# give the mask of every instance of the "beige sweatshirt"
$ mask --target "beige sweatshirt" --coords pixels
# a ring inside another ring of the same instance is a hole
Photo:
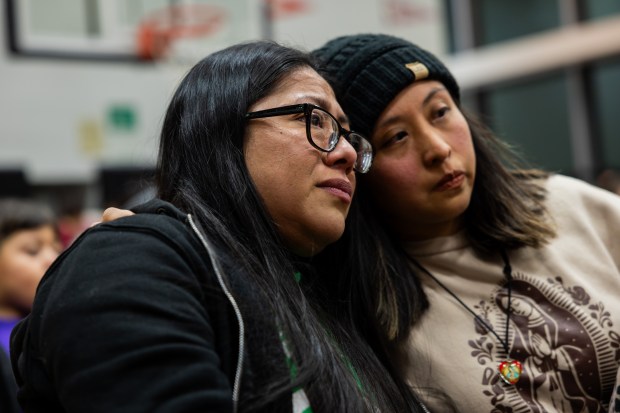
[[[557,237],[541,250],[527,248],[508,252],[513,276],[511,296],[511,318],[508,327],[508,356],[497,337],[475,322],[475,317],[426,274],[419,274],[430,302],[430,308],[410,334],[408,346],[410,357],[408,369],[410,381],[422,394],[432,412],[448,411],[435,394],[437,390],[450,398],[460,413],[491,412],[605,412],[612,393],[620,359],[620,197],[575,179],[556,175],[547,180],[548,207],[557,227]],[[408,252],[495,330],[505,342],[506,322],[506,286],[501,255],[489,260],[482,260],[474,254],[463,234],[406,245]],[[523,373],[516,385],[505,384],[498,376],[497,364],[508,359],[516,359],[522,363]]]

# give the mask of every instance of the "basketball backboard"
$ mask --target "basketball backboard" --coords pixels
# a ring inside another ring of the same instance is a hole
[[[162,50],[149,50],[153,47],[170,46],[170,39],[174,44],[188,42],[215,49],[244,40],[261,38],[268,32],[266,14],[263,9],[265,2],[258,0],[57,0],[5,0],[9,47],[13,53],[25,56],[118,61],[149,60]],[[204,55],[205,48],[201,46],[200,55]],[[189,53],[186,45],[181,53]],[[153,45],[153,41],[161,43]]]

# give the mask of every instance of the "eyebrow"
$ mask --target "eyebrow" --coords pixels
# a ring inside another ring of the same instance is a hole
[[[438,92],[439,92],[447,90],[443,87],[436,87],[431,90],[425,98],[422,103],[422,107],[423,106],[427,105],[430,101]]]
[[[313,96],[309,95],[303,95],[296,100],[301,103],[311,103],[316,105],[320,107],[325,110],[327,110],[328,102],[322,97]],[[339,123],[345,123],[349,124],[349,118],[344,114],[339,116],[335,116]]]

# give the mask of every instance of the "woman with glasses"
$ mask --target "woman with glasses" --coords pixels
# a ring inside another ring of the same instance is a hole
[[[413,394],[384,361],[386,357],[372,328],[362,333],[353,327],[354,310],[338,293],[337,285],[345,282],[312,271],[312,257],[341,236],[356,184],[356,173],[369,171],[373,151],[364,137],[348,130],[348,122],[331,89],[307,55],[266,41],[234,46],[207,57],[192,68],[178,87],[168,108],[162,129],[157,178],[159,198],[137,209],[139,214],[96,226],[80,237],[53,265],[41,283],[31,315],[17,327],[12,340],[12,359],[19,386],[19,400],[27,412],[372,412],[421,411]]]

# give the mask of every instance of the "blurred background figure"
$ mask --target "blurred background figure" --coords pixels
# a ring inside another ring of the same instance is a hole
[[[0,199],[0,412],[5,413],[19,412],[15,394],[16,389],[8,358],[10,333],[17,322],[30,312],[38,283],[47,269],[59,254],[61,249],[55,218],[50,208],[36,202],[18,199]]]

